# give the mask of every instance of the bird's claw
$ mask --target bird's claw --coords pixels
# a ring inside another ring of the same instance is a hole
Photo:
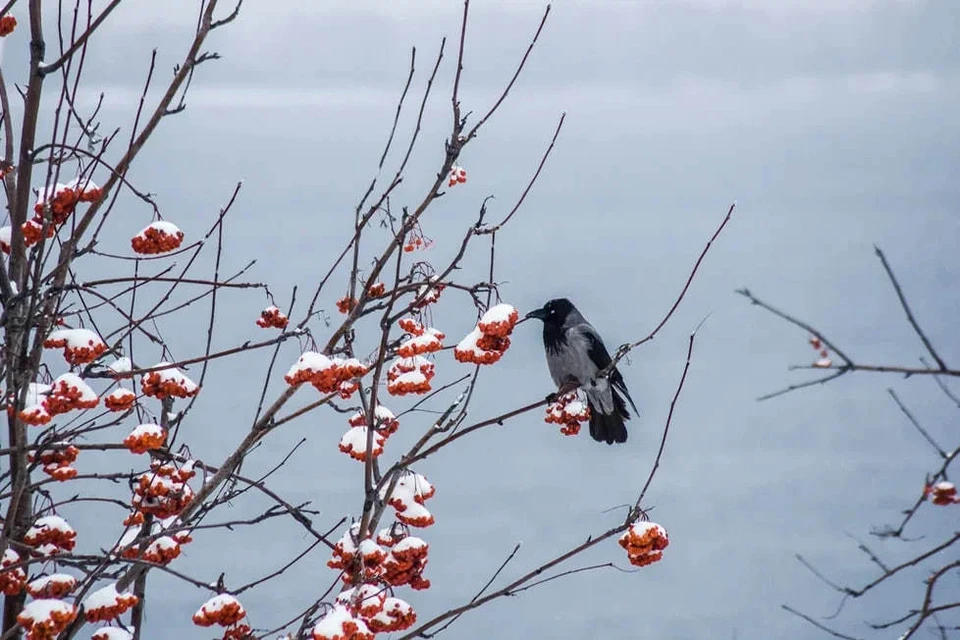
[[[558,395],[565,395],[572,392],[577,390],[580,387],[580,383],[576,380],[566,380],[560,387],[558,391]]]

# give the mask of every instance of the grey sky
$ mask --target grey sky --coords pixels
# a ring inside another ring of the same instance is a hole
[[[650,502],[672,538],[663,562],[634,574],[598,571],[555,582],[466,616],[447,632],[454,638],[595,637],[794,639],[821,637],[813,628],[779,609],[782,602],[819,616],[833,612],[837,598],[792,558],[801,552],[840,582],[858,585],[876,575],[847,533],[867,538],[870,526],[891,522],[916,495],[935,460],[884,393],[893,384],[934,435],[956,434],[956,417],[930,380],[857,377],[759,404],[753,398],[802,378],[786,366],[811,360],[804,335],[751,307],[732,291],[741,286],[811,321],[863,360],[914,363],[922,353],[871,250],[874,242],[885,248],[923,324],[947,361],[960,361],[956,330],[958,280],[960,104],[960,8],[951,1],[765,2],[556,2],[530,66],[502,110],[462,159],[470,180],[440,200],[423,224],[439,262],[448,256],[485,195],[496,194],[492,214],[507,212],[533,171],[562,111],[569,117],[542,179],[496,245],[504,300],[528,310],[557,295],[569,295],[612,345],[645,335],[671,304],[703,244],[735,198],[739,208],[676,316],[655,342],[632,354],[624,375],[643,414],[624,447],[608,448],[583,438],[564,438],[534,414],[482,434],[419,467],[438,488],[429,540],[431,591],[405,595],[423,617],[470,599],[519,540],[525,546],[505,575],[516,575],[623,518],[617,506],[633,500],[648,471],[682,364],[687,333],[708,314]],[[230,266],[260,260],[250,279],[268,282],[283,301],[294,283],[310,291],[352,223],[350,212],[375,168],[414,45],[418,48],[418,92],[443,35],[452,38],[419,146],[397,204],[410,203],[432,179],[449,125],[448,101],[459,2],[249,2],[237,23],[218,32],[213,45],[225,58],[198,71],[186,113],[166,121],[131,180],[158,195],[164,214],[196,238],[241,178],[245,181],[227,233]],[[123,6],[89,57],[85,104],[106,90],[103,128],[128,127],[152,47],[159,48],[161,79],[180,55],[194,17],[191,1]],[[329,525],[360,508],[360,466],[335,450],[344,422],[332,412],[283,429],[252,457],[244,472],[269,469],[300,437],[308,439],[273,485],[292,501],[314,500]],[[464,107],[482,112],[496,96],[537,24],[541,3],[477,3],[469,28]],[[266,366],[259,354],[237,364],[216,364],[188,428],[194,453],[215,463],[246,430],[257,398],[235,393]],[[293,526],[262,532],[241,529],[229,547],[198,534],[177,567],[213,581],[223,568],[235,583],[276,568],[307,543]],[[525,324],[476,397],[474,416],[480,419],[541,397],[551,389],[537,330]],[[258,590],[242,598],[256,626],[270,626],[308,601],[333,578],[320,553],[293,572],[286,590]],[[187,620],[206,595],[180,586],[151,605],[147,637],[207,637]],[[231,295],[224,299],[221,347],[254,337],[260,298]],[[866,635],[863,623],[917,604],[892,591],[845,609],[845,630]],[[453,337],[470,331],[473,314],[450,303],[436,311],[436,325]],[[130,199],[113,238],[118,246],[149,221],[150,210]],[[931,510],[920,519],[930,542],[954,529],[957,516]],[[5,51],[4,73],[15,80],[23,75],[23,32],[18,30]],[[182,327],[170,335],[175,354],[184,358],[202,348],[202,336]],[[430,419],[410,416],[386,452],[395,455]],[[591,552],[582,563],[626,561],[613,541]],[[463,278],[482,280],[486,252],[476,246]],[[901,557],[905,546],[875,540],[884,557]],[[443,359],[438,375],[452,377],[462,367]],[[914,571],[908,597],[918,598],[923,573]],[[328,310],[342,291],[338,284],[323,299]],[[254,500],[236,504],[237,514],[254,512]],[[113,533],[113,520],[88,524]]]

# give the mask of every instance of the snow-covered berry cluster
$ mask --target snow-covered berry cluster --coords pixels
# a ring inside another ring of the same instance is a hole
[[[56,441],[52,446],[56,448],[40,452],[38,455],[31,455],[27,457],[31,462],[38,461],[42,466],[43,473],[59,481],[65,481],[76,477],[78,471],[72,466],[79,454],[79,449],[74,445]]]
[[[136,395],[133,391],[120,387],[111,392],[103,397],[104,404],[105,408],[112,412],[120,412],[129,410],[134,406],[136,399]]]
[[[133,489],[132,505],[134,509],[161,519],[166,519],[178,515],[193,499],[194,493],[187,481],[194,475],[193,466],[190,462],[178,468],[170,463],[164,464],[154,461],[150,472],[145,472],[138,477]]]
[[[399,476],[392,491],[388,496],[389,486],[384,488],[380,497],[396,510],[395,518],[399,521],[410,526],[423,528],[434,524],[434,518],[428,509],[424,506],[426,501],[435,495],[436,489],[423,475],[412,471],[406,471]]]
[[[66,413],[72,410],[78,410],[95,408],[99,402],[99,397],[78,375],[71,373],[65,373],[55,379],[45,400],[44,405],[51,416]]]
[[[26,640],[47,640],[58,637],[76,617],[77,613],[76,606],[59,599],[36,599],[26,605],[17,617],[18,624],[26,633]]]
[[[68,574],[57,573],[40,577],[35,579],[26,585],[27,593],[34,598],[62,598],[70,594],[75,589],[77,582],[77,578]]]
[[[63,551],[72,551],[76,543],[76,531],[62,517],[55,515],[49,515],[37,519],[24,536],[23,543],[33,548],[35,553],[40,556],[48,556],[55,555]]]
[[[60,376],[50,385],[31,382],[25,395],[24,407],[19,413],[19,417],[24,423],[32,425],[44,425],[50,422],[53,416],[75,410],[91,409],[97,406],[100,397],[76,374],[68,373]],[[11,397],[8,404],[8,413],[12,415],[15,399]]]
[[[462,167],[455,165],[451,167],[451,169],[448,180],[448,187],[452,187],[458,184],[466,183],[467,177],[467,171]]]
[[[143,376],[141,383],[141,389],[144,395],[162,400],[167,397],[186,398],[195,396],[199,391],[199,386],[190,379],[178,368],[167,362],[160,362],[150,368],[157,370],[150,371]]]
[[[11,567],[21,562],[20,554],[8,547],[4,552],[0,564],[0,593],[10,596],[18,595],[22,591],[27,580],[27,575],[22,567]]]
[[[330,568],[342,570],[344,583],[382,582],[391,587],[409,586],[418,590],[430,588],[430,582],[421,575],[426,567],[429,545],[419,537],[409,535],[404,524],[396,523],[391,527],[381,530],[375,538],[368,537],[358,542],[359,524],[355,523],[335,544],[331,559],[326,563]]]
[[[147,226],[131,239],[131,245],[134,252],[143,255],[155,255],[173,251],[180,246],[184,238],[184,232],[173,223],[166,221],[155,221]]]
[[[416,590],[422,590],[430,587],[430,581],[424,578],[422,574],[426,566],[429,546],[424,540],[418,537],[405,534],[398,536],[395,530],[382,530],[377,537],[377,542],[385,547],[389,548],[389,553],[383,564],[382,580],[388,584],[395,587],[407,585]]]
[[[477,326],[454,348],[454,357],[461,362],[485,365],[496,363],[510,345],[509,336],[518,320],[518,312],[513,306],[506,304],[499,304],[490,308],[481,318]]]
[[[39,383],[30,383],[25,394],[24,407],[18,414],[20,420],[27,424],[37,426],[45,425],[50,422],[51,417],[45,405],[45,401],[50,389],[50,385]],[[8,414],[11,415],[15,412],[15,406],[16,398],[10,397],[8,401]]]
[[[51,238],[56,234],[57,230],[75,211],[77,205],[81,202],[96,202],[102,198],[102,190],[89,180],[77,178],[66,184],[57,183],[52,187],[45,188],[40,194],[34,206],[34,217],[21,225],[25,245],[29,247],[37,243],[42,237]],[[2,20],[0,20],[0,29],[2,29]],[[47,230],[44,235],[44,224]]]
[[[954,484],[947,481],[941,481],[934,484],[926,486],[924,492],[925,496],[934,504],[940,506],[945,506],[955,504],[960,504],[960,497]]]
[[[85,616],[88,622],[109,621],[117,618],[140,601],[135,594],[125,592],[121,593],[116,590],[116,583],[111,583],[89,595],[83,602]]]
[[[374,640],[374,635],[362,618],[353,615],[345,605],[336,605],[324,615],[311,630],[312,640]]]
[[[99,358],[108,348],[104,341],[94,332],[88,329],[81,328],[73,329],[59,329],[51,332],[43,344],[44,348],[62,348],[65,361],[72,365],[88,364]]]
[[[204,627],[209,627],[215,625],[225,627],[223,638],[227,640],[232,639],[236,640],[247,637],[251,631],[250,625],[241,622],[246,616],[246,611],[237,598],[229,594],[219,594],[206,601],[192,617],[194,624]]]
[[[309,382],[321,393],[340,393],[341,397],[348,398],[359,388],[359,383],[355,380],[368,373],[368,367],[355,358],[329,357],[321,353],[313,351],[304,352],[289,370],[283,379],[291,386]]]
[[[410,394],[427,394],[431,389],[430,383],[435,375],[435,367],[434,363],[419,355],[411,357],[399,358],[393,361],[387,372],[387,390],[392,395],[400,396]]]
[[[159,425],[147,423],[136,426],[123,441],[124,445],[133,453],[138,454],[142,454],[155,449],[161,448],[164,444],[167,437],[167,433],[165,429]]]
[[[441,294],[445,287],[443,283],[437,281],[437,277],[433,276],[425,283],[418,287],[414,307],[420,309],[424,308],[438,301]]]
[[[182,546],[191,542],[192,538],[185,529],[179,528],[179,520],[175,516],[167,519],[153,522],[151,528],[150,534],[153,539],[144,548],[140,539],[145,518],[142,511],[135,511],[123,521],[127,528],[114,550],[121,557],[129,559],[138,559],[160,565],[167,565],[180,555]],[[163,531],[172,531],[164,535]]]
[[[360,411],[352,415],[348,421],[351,427],[343,436],[339,444],[340,451],[359,461],[366,461],[368,431],[370,426],[364,413]],[[382,405],[378,405],[374,413],[374,420],[371,453],[373,457],[379,456],[383,451],[383,447],[387,438],[399,429],[399,422],[391,411]]]
[[[413,319],[405,318],[399,321],[399,327],[413,336],[400,344],[397,351],[398,355],[405,358],[436,352],[443,348],[442,340],[446,337],[444,333],[434,328],[424,327]]]
[[[278,307],[271,305],[264,309],[261,313],[260,317],[256,320],[256,324],[262,328],[274,328],[285,329],[288,325],[289,319]]]
[[[416,622],[416,614],[413,609],[406,601],[388,594],[389,588],[379,584],[364,583],[357,587],[344,590],[337,597],[337,606],[346,607],[347,611],[353,618],[362,620],[371,634],[388,633],[405,630]],[[321,637],[326,638],[335,637],[326,634],[326,630],[321,626]],[[326,625],[331,623],[326,617],[320,621],[327,620]],[[344,629],[341,621],[340,628]]]
[[[582,423],[590,420],[590,410],[586,403],[579,399],[577,391],[575,391],[561,396],[555,401],[547,405],[545,418],[545,422],[560,425],[560,432],[565,435],[578,435]]]
[[[619,538],[619,543],[627,552],[630,563],[640,567],[654,563],[662,559],[662,552],[669,544],[667,532],[661,525],[647,521],[638,521],[631,525],[629,529]]]

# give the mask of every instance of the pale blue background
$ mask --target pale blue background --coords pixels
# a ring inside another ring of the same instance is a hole
[[[424,619],[470,598],[519,540],[525,544],[503,577],[515,576],[618,521],[648,472],[682,364],[688,332],[707,315],[667,449],[647,503],[672,537],[663,562],[637,573],[595,572],[561,580],[466,615],[446,633],[451,637],[818,638],[823,634],[779,608],[784,602],[817,616],[833,612],[838,597],[792,558],[800,552],[841,583],[857,586],[877,574],[847,533],[868,539],[871,526],[892,522],[915,497],[936,458],[885,394],[892,385],[946,448],[955,445],[957,413],[929,380],[859,375],[761,404],[755,397],[806,377],[786,367],[812,361],[805,335],[752,307],[732,291],[741,286],[812,321],[859,360],[915,365],[922,352],[871,249],[875,242],[886,250],[928,334],[948,362],[960,362],[956,336],[958,260],[960,10],[953,1],[829,1],[690,0],[686,2],[556,2],[539,45],[507,104],[461,158],[470,180],[437,202],[423,221],[438,263],[449,256],[486,195],[495,194],[491,215],[503,216],[527,182],[563,110],[568,120],[541,180],[496,245],[504,299],[527,310],[556,295],[570,296],[612,345],[644,336],[670,306],[698,253],[734,198],[739,208],[674,318],[657,339],[633,354],[623,373],[642,412],[625,447],[607,448],[585,437],[565,439],[535,413],[480,433],[418,467],[436,486],[427,593],[403,592]],[[198,70],[185,113],[166,121],[130,177],[156,194],[164,214],[196,239],[241,178],[245,186],[227,224],[225,272],[258,258],[250,279],[269,283],[284,305],[294,284],[301,285],[300,306],[339,249],[352,222],[352,209],[374,170],[408,66],[409,47],[419,47],[413,105],[443,34],[455,41],[461,5],[455,2],[250,2],[234,25],[216,32],[209,45],[225,57]],[[193,2],[123,5],[89,54],[82,106],[106,92],[101,128],[128,127],[153,46],[159,47],[158,81],[167,78],[190,36]],[[291,502],[314,500],[321,529],[361,509],[361,467],[335,449],[346,422],[331,411],[283,427],[243,467],[248,476],[272,467],[301,437],[308,440],[271,484]],[[541,3],[477,3],[470,25],[462,93],[465,110],[484,111],[508,78],[539,18]],[[266,352],[215,364],[184,433],[195,455],[217,463],[251,424]],[[198,534],[175,568],[212,582],[223,569],[233,586],[278,568],[309,542],[290,521],[219,536]],[[537,328],[523,326],[503,362],[485,374],[471,412],[478,420],[539,398],[550,390]],[[307,604],[334,579],[321,550],[276,582],[242,597],[256,627],[271,627]],[[435,174],[448,128],[454,42],[450,42],[419,146],[394,205],[412,204]],[[146,637],[208,637],[188,617],[208,594],[153,576]],[[862,602],[850,603],[836,625],[855,635],[869,635],[864,623],[919,605],[924,574],[920,569]],[[263,336],[252,321],[265,303],[260,293],[223,293],[216,348]],[[956,511],[926,509],[913,530],[928,537],[914,546],[872,539],[870,544],[890,562],[947,536],[956,526]],[[81,532],[80,548],[93,551],[118,532],[119,513],[86,507],[67,514]],[[206,307],[164,327],[175,356],[188,358],[203,348]],[[123,198],[103,248],[120,252],[151,215],[142,202]],[[474,319],[464,300],[445,293],[435,323],[452,337],[467,333]],[[3,67],[10,81],[22,81],[26,31],[10,37]],[[409,415],[385,455],[396,455],[431,419]],[[477,243],[461,274],[466,281],[483,279],[487,246]],[[613,540],[580,558],[579,563],[627,562]],[[129,458],[83,455],[81,469],[129,464]],[[220,517],[243,517],[263,506],[245,497]],[[321,301],[327,310],[343,292],[343,278],[333,282]],[[437,366],[442,378],[467,370],[444,355]],[[944,580],[943,597],[960,597],[955,580]],[[283,351],[281,370],[299,353],[292,342]],[[408,114],[398,131],[402,142],[413,124]],[[117,265],[88,265],[87,278]],[[312,398],[304,389],[291,407]]]

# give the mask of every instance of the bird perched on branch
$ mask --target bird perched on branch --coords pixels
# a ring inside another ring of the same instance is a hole
[[[604,376],[597,375],[611,365],[612,360],[599,334],[567,298],[549,300],[542,308],[526,314],[526,319],[535,318],[543,321],[543,338],[549,371],[554,382],[562,392],[579,385],[586,394],[590,411],[590,434],[595,440],[609,444],[626,442],[627,433],[624,421],[630,418],[624,399],[628,400],[635,413],[639,413],[630,395],[620,372],[614,367]]]

